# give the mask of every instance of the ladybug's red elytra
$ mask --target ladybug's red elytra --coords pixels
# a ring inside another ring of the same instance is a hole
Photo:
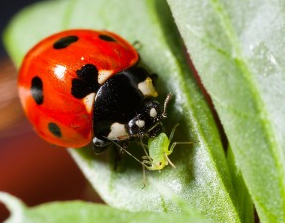
[[[153,98],[157,97],[157,93],[153,85],[151,75],[144,69],[138,66],[139,55],[133,46],[121,37],[111,32],[90,30],[68,30],[53,35],[43,40],[31,49],[25,57],[20,69],[18,82],[20,99],[26,114],[38,134],[48,142],[59,146],[79,148],[93,142],[95,152],[101,152],[112,141],[123,142],[131,138],[145,136],[152,137],[161,132],[161,121],[165,116],[165,109]]]

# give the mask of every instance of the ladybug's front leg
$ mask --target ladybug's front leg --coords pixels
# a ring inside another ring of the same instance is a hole
[[[110,140],[106,141],[99,139],[96,137],[94,137],[93,140],[93,150],[96,155],[100,154],[101,153],[108,148],[110,148],[111,147],[114,151],[114,170],[116,170],[118,166],[118,164],[122,159],[123,153],[124,155],[124,149],[125,151],[129,144],[129,142],[127,141],[122,141],[118,143]]]
[[[93,140],[93,150],[95,154],[99,154],[105,150],[110,146],[111,142],[109,141],[102,140],[97,138],[98,137],[94,137]]]
[[[114,151],[114,170],[117,170],[118,168],[118,166],[121,161],[124,154],[124,151],[128,148],[129,144],[129,142],[127,141],[123,141],[118,144],[117,143],[112,146],[112,147]]]

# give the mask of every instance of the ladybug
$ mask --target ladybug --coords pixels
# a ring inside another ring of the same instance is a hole
[[[25,57],[19,72],[18,86],[20,99],[25,112],[29,120],[33,125],[37,133],[44,139],[53,144],[65,147],[79,148],[92,142],[96,153],[101,152],[114,141],[121,143],[137,137],[153,137],[159,134],[162,130],[161,120],[166,117],[165,108],[154,99],[158,95],[153,83],[153,77],[146,70],[138,66],[139,55],[133,46],[117,34],[107,31],[83,30],[68,30],[50,36],[40,42],[29,51]]]

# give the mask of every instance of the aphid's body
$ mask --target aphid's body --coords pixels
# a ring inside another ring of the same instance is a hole
[[[142,157],[143,159],[142,163],[144,167],[150,170],[160,170],[162,169],[169,164],[173,167],[175,168],[174,164],[172,163],[168,157],[173,151],[176,146],[176,145],[187,144],[192,144],[192,142],[175,142],[170,145],[176,129],[179,124],[176,124],[172,130],[169,139],[165,133],[161,133],[157,136],[153,138],[149,138],[148,143],[148,152],[144,149],[147,155]]]
[[[173,145],[169,148],[170,143],[172,139],[168,139],[167,135],[164,133],[160,133],[157,137],[153,138],[149,138],[148,143],[148,150],[149,156],[142,157],[146,160],[142,161],[146,164],[148,164],[147,169],[152,170],[160,170],[170,163],[173,166],[168,157],[173,151],[175,144],[173,147]]]

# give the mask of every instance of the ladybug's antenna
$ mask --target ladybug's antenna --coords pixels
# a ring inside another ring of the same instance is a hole
[[[166,98],[164,102],[164,106],[162,116],[162,118],[167,118],[167,114],[166,111],[168,104],[171,99],[173,95],[170,93],[169,93]]]
[[[162,113],[159,119],[160,120],[168,117],[167,116],[166,110],[169,103],[169,102],[173,96],[170,92],[166,97],[165,101],[164,102],[163,112]],[[161,125],[161,122],[157,122],[150,128],[149,128],[147,132],[149,133],[150,132],[159,125]]]

